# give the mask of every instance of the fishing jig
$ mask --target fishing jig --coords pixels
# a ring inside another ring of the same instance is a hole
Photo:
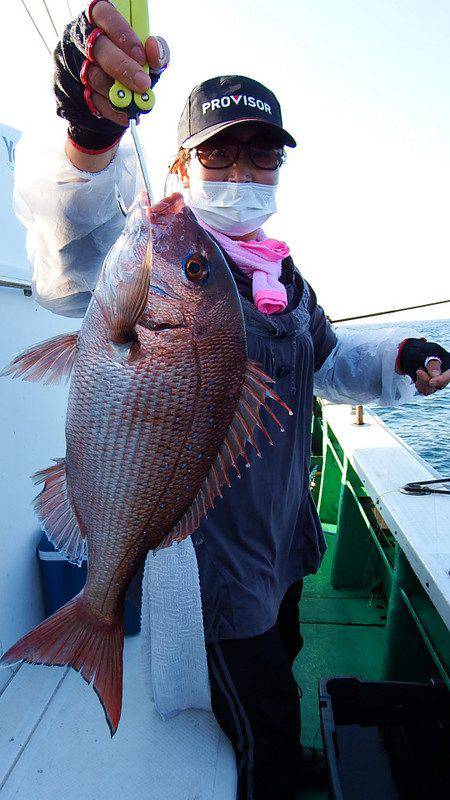
[[[155,102],[155,95],[150,88],[140,93],[132,91],[118,80],[109,89],[109,101],[111,106],[115,111],[127,113],[130,121],[130,128],[137,160],[151,206],[153,201],[149,177],[142,148],[137,130],[137,126],[140,114],[151,112]],[[129,24],[144,45],[150,34],[147,0],[116,0],[115,6]],[[149,74],[149,65],[145,64],[142,69]]]

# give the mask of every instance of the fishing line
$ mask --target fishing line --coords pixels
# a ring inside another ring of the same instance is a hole
[[[74,16],[69,3],[69,0],[66,0],[66,4],[68,8],[70,16],[70,19],[73,19],[73,15]]]
[[[437,305],[441,304],[450,303],[450,300],[443,300],[417,305],[383,311],[375,312],[367,314],[337,319],[332,319],[328,317],[330,323],[337,323],[367,318],[400,312],[402,311],[418,309]]]
[[[58,30],[57,29],[52,16],[48,7],[47,4],[46,0],[42,0],[42,2],[44,6],[51,23],[55,33],[58,38],[59,38]]]
[[[45,39],[35,21],[24,0],[20,0],[33,25],[42,41],[50,56],[52,56],[52,53]]]

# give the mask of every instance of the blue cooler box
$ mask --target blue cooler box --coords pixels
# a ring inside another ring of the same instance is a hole
[[[87,570],[86,560],[80,567],[69,562],[53,545],[48,539],[45,533],[43,533],[37,549],[42,582],[45,612],[47,616],[51,615],[82,590],[86,582]],[[130,601],[126,599],[125,604],[125,614],[124,621],[125,635],[137,635],[140,630],[140,609]]]

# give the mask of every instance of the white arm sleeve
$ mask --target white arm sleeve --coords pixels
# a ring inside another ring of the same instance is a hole
[[[32,287],[34,297],[41,305],[58,314],[74,317],[83,316],[88,304],[106,254],[123,229],[124,218],[117,205],[115,190],[116,184],[128,207],[131,203],[137,190],[134,154],[130,143],[123,142],[110,165],[99,173],[83,172],[74,167],[66,156],[64,150],[67,133],[65,127],[51,132],[46,142],[38,142],[32,133],[23,135],[17,146],[14,189],[14,211],[27,230],[27,254],[32,266]]]
[[[335,347],[315,376],[314,393],[318,396],[331,402],[353,404],[372,403],[382,406],[389,406],[408,402],[418,393],[410,377],[398,375],[395,371],[395,363],[399,345],[405,338],[421,336],[413,329],[389,327],[384,329],[368,330],[361,329],[337,331],[338,340]]]

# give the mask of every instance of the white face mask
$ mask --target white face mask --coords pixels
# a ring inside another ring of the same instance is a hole
[[[256,230],[277,210],[275,200],[276,185],[249,183],[213,181],[205,181],[196,176],[191,176],[190,187],[183,192],[186,204],[193,208],[206,223],[217,230],[229,235],[243,235]]]

